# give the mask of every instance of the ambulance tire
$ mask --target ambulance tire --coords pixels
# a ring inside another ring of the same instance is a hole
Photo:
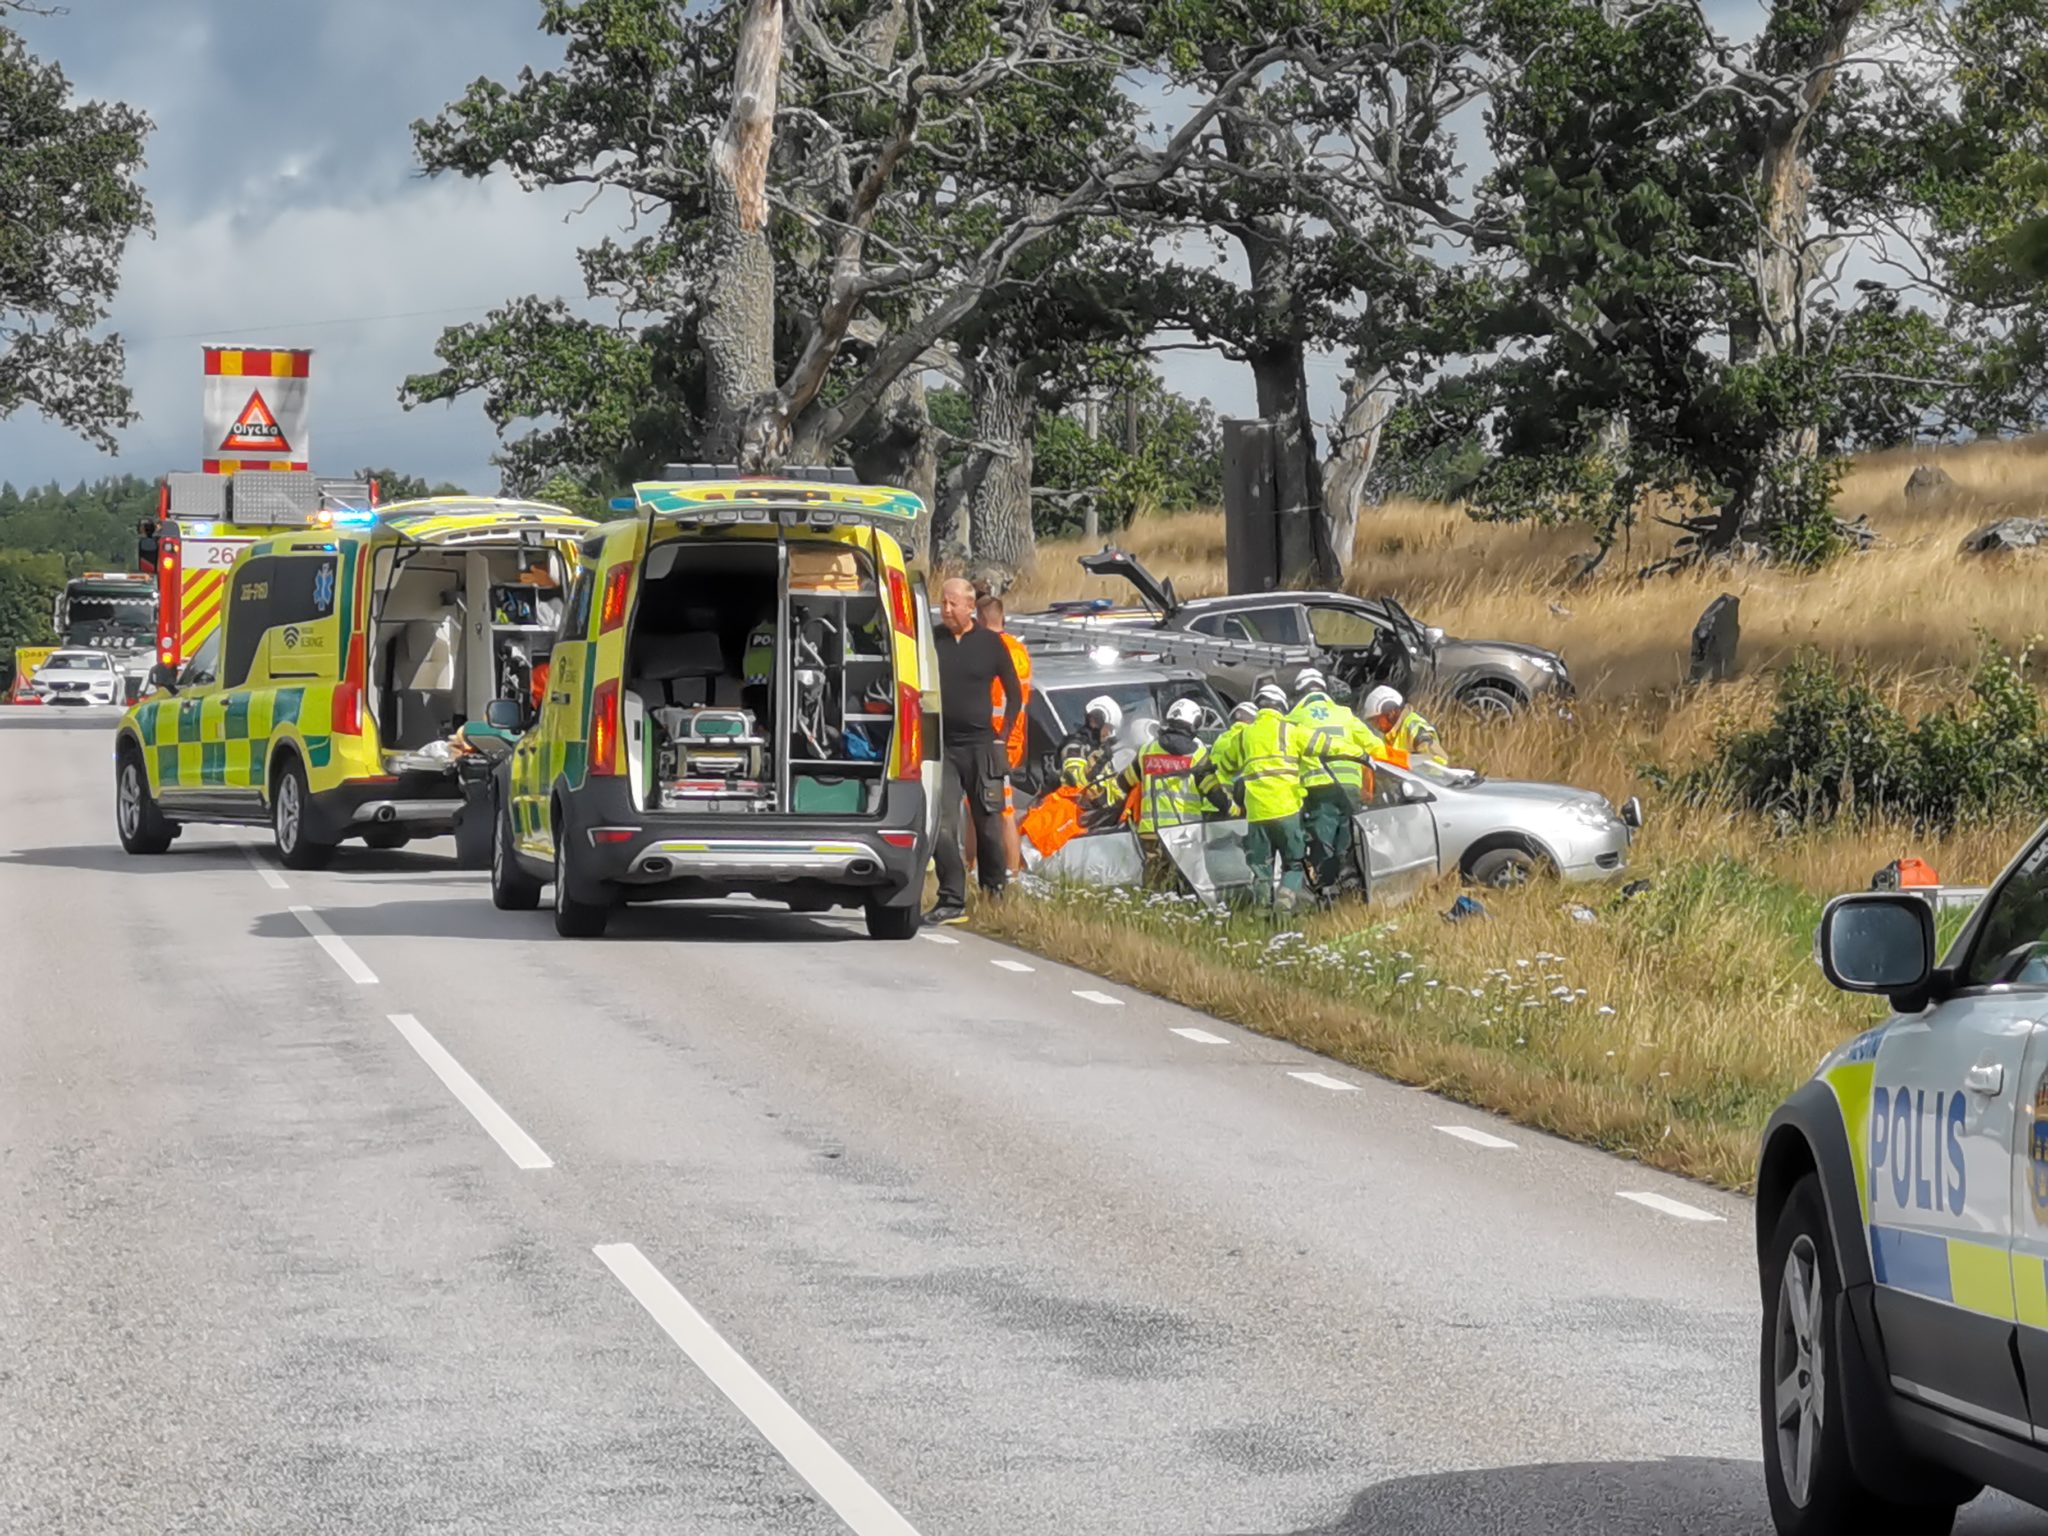
[[[608,926],[611,910],[609,903],[585,901],[571,894],[572,883],[568,852],[571,841],[558,823],[555,840],[555,867],[553,885],[553,905],[554,925],[559,936],[570,938],[601,938]]]
[[[335,856],[336,843],[317,841],[308,831],[307,822],[311,811],[310,796],[303,769],[296,757],[288,754],[279,758],[274,780],[275,786],[272,804],[273,835],[280,862],[289,869],[315,870],[327,867]]]
[[[147,773],[139,753],[132,747],[119,752],[117,766],[117,829],[123,849],[131,855],[158,855],[168,850],[179,829],[162,816],[149,790]]]
[[[511,819],[502,809],[491,819],[495,830],[492,844],[491,871],[491,891],[494,907],[502,911],[533,911],[538,907],[544,884],[528,874],[516,856]]]
[[[1859,1481],[1852,1466],[1845,1419],[1849,1410],[1840,1363],[1834,1359],[1836,1336],[1832,1321],[1840,1305],[1841,1278],[1818,1176],[1809,1172],[1790,1191],[1766,1249],[1763,1271],[1766,1295],[1760,1349],[1760,1407],[1767,1494],[1778,1536],[1833,1536],[1837,1533],[1882,1531],[1888,1536],[1948,1536],[1957,1515],[1954,1503],[1898,1505],[1877,1497]],[[1798,1381],[1803,1394],[1816,1377],[1820,1385],[1781,1423],[1777,1390],[1781,1378]],[[1788,1303],[1802,1289],[1817,1299],[1818,1327],[1790,1314]],[[1806,1435],[1809,1467],[1803,1490],[1795,1495],[1797,1446]]]
[[[872,900],[865,907],[865,917],[868,934],[872,939],[894,941],[911,939],[919,932],[923,921],[923,914],[918,903],[914,901],[898,905],[890,905]]]

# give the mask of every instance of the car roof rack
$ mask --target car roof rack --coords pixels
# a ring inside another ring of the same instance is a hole
[[[758,479],[853,484],[859,484],[853,468],[838,466],[790,466],[762,475],[745,476],[737,464],[673,463],[664,466],[663,479],[671,481],[712,481],[746,479]]]

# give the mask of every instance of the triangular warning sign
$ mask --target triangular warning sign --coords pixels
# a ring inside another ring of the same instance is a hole
[[[259,391],[255,390],[220,444],[220,451],[289,453],[291,449],[275,419]]]

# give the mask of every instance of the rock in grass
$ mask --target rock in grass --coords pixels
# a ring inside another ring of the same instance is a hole
[[[1997,520],[1974,531],[1962,542],[1962,553],[1977,554],[1998,553],[2034,548],[2048,540],[2048,518],[2017,516]]]
[[[1953,478],[1944,470],[1934,465],[1920,465],[1912,471],[1903,489],[1903,494],[1909,502],[1924,504],[1943,499],[1954,487]]]

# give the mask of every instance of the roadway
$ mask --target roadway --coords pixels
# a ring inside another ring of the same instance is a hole
[[[752,904],[633,909],[599,943],[556,940],[546,914],[501,914],[441,844],[343,853],[328,872],[281,872],[259,834],[194,827],[161,859],[127,858],[113,836],[109,717],[0,710],[0,1530],[15,1532],[397,1531],[1346,1536],[1374,1533],[1766,1533],[1753,1400],[1758,1305],[1744,1202],[1483,1117],[966,933],[877,945],[856,924]],[[2048,1530],[2037,1516],[1986,1498],[1957,1527],[1976,1536]]]

